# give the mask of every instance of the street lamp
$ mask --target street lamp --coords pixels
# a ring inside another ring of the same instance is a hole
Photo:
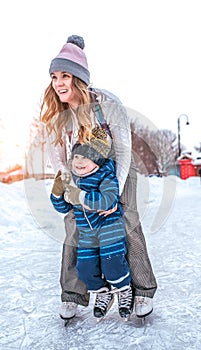
[[[185,117],[186,119],[186,125],[189,125],[190,124],[188,118],[189,117],[185,114],[181,114],[178,118],[177,123],[178,121],[178,156],[182,155],[181,154],[181,150],[180,139],[180,121],[181,117]]]

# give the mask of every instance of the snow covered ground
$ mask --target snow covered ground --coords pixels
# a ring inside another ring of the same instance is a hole
[[[59,279],[62,243],[64,235],[63,220],[51,207],[48,197],[51,186],[51,180],[41,181],[28,180],[8,185],[0,183],[1,194],[0,201],[1,205],[0,226],[0,270],[1,274],[0,281],[0,321],[1,325],[0,336],[0,349],[33,350],[100,350],[107,349],[114,350],[123,348],[129,350],[190,350],[201,350],[201,189],[200,178],[193,177],[184,181],[174,177],[164,178],[146,178],[140,177],[138,192],[139,208],[148,248],[153,267],[158,283],[158,288],[154,300],[154,312],[149,316],[144,324],[133,314],[130,321],[124,322],[119,318],[116,301],[104,320],[98,323],[92,316],[93,296],[88,308],[79,307],[77,318],[72,320],[66,328],[58,315],[58,311],[60,304],[60,290]]]

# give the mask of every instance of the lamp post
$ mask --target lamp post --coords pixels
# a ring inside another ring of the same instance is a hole
[[[180,121],[181,117],[185,117],[186,119],[186,125],[189,125],[190,124],[188,118],[189,117],[185,114],[181,114],[178,118],[177,123],[178,121],[178,158],[181,154],[181,150],[180,139]]]

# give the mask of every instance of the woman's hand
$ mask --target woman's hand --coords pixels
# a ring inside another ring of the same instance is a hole
[[[100,210],[99,215],[104,215],[104,217],[108,216],[109,215],[117,210],[117,205],[116,203],[115,207],[109,210],[105,211],[101,211]]]

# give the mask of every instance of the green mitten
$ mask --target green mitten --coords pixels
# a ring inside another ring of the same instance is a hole
[[[59,196],[63,195],[63,194],[65,190],[62,180],[61,175],[61,171],[59,170],[54,180],[54,183],[52,189],[52,194],[57,195],[55,196]]]
[[[79,196],[81,191],[79,188],[69,185],[66,185],[66,190],[64,196],[65,200],[73,205],[80,204]]]

